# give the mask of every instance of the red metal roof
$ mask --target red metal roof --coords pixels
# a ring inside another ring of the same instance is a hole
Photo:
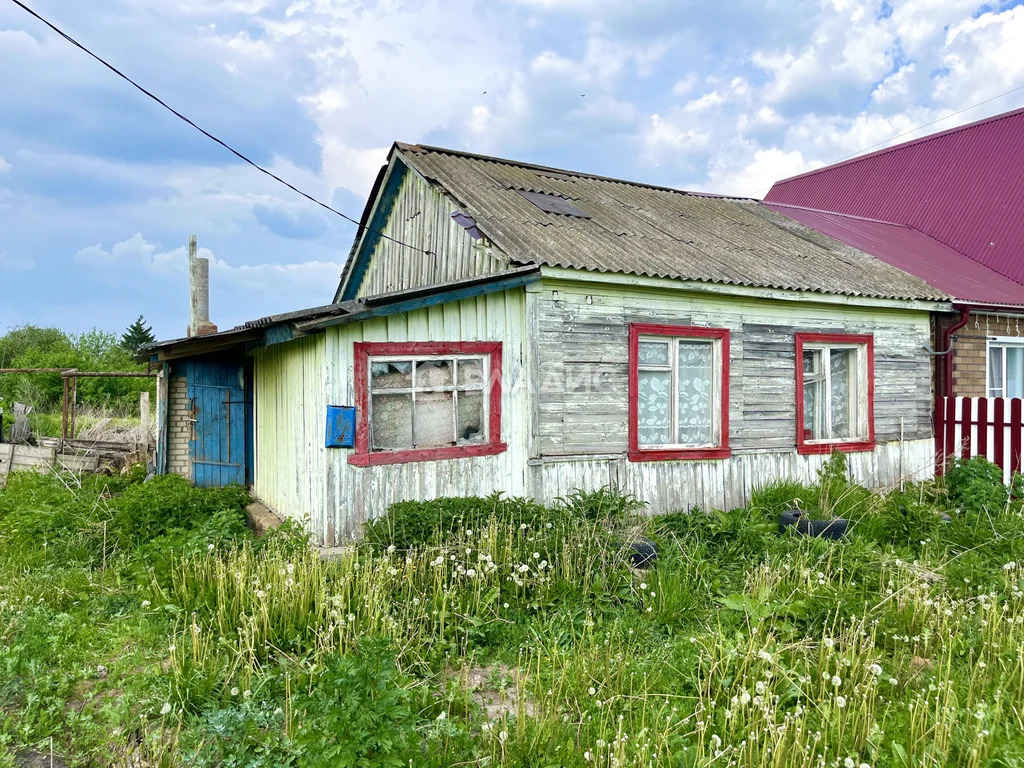
[[[884,262],[921,278],[934,287],[963,301],[990,304],[1024,305],[1024,286],[975,261],[919,231],[908,226],[777,204],[764,203],[768,207],[797,221],[804,225],[878,258]]]
[[[1018,283],[1024,283],[1024,108],[926,137],[777,182],[765,198],[764,203],[788,205],[907,226],[948,247],[947,252],[931,251],[925,272],[913,272],[938,287],[930,277],[947,273],[967,278],[972,268],[952,255],[964,256]],[[998,301],[984,293],[989,286],[978,285],[980,301]],[[992,291],[1004,290],[993,285]]]

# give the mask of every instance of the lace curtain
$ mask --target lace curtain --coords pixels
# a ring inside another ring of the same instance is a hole
[[[707,445],[713,441],[713,343],[700,341],[680,340],[676,342],[676,357],[674,371],[671,365],[668,342],[641,342],[639,346],[638,399],[638,442],[642,445]],[[676,418],[676,435],[672,431],[673,374],[675,376]]]
[[[851,419],[851,381],[855,368],[856,351],[852,349],[831,349],[830,354],[831,431],[831,439],[846,439],[853,436],[853,425]]]
[[[712,366],[713,350],[711,343],[680,341],[678,345],[678,443],[686,445],[704,445],[712,442],[713,436],[712,392],[713,376]]]

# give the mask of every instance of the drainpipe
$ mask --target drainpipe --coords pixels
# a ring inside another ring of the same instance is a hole
[[[942,388],[943,392],[938,396],[954,397],[954,384],[953,375],[954,371],[953,346],[953,334],[966,325],[969,319],[970,309],[969,305],[960,305],[955,307],[960,311],[960,319],[942,332],[942,340],[945,351],[938,352],[934,354],[944,356],[943,365],[943,377]]]

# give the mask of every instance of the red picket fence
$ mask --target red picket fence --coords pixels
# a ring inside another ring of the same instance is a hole
[[[1023,400],[1019,398],[994,398],[942,397],[937,401],[935,415],[936,472],[941,474],[950,458],[958,456],[965,459],[982,455],[1003,469],[1004,482],[1009,483],[1013,473],[1021,471],[1021,454],[1024,435]]]

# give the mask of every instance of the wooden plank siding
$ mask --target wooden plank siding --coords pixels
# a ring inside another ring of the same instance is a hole
[[[578,488],[618,487],[647,501],[653,513],[693,507],[730,507],[748,503],[751,489],[779,478],[811,482],[827,456],[796,454],[795,332],[872,334],[875,352],[875,451],[849,454],[851,477],[868,485],[891,485],[901,477],[924,478],[933,474],[934,460],[930,405],[929,314],[924,310],[791,301],[592,282],[548,278],[522,288],[328,328],[325,333],[261,349],[256,356],[256,494],[279,514],[308,519],[318,541],[332,546],[360,534],[363,524],[400,500],[504,492],[549,502]],[[349,465],[350,451],[323,447],[326,405],[354,405],[354,346],[355,342],[502,341],[502,439],[509,449],[497,455],[364,467]],[[731,330],[730,445],[734,454],[726,460],[627,461],[628,328],[634,322],[724,327]]]
[[[407,171],[399,188],[393,209],[382,232],[386,236],[379,239],[366,275],[357,293],[359,298],[502,272],[510,267],[507,257],[485,239],[473,239],[465,229],[450,217],[453,212],[461,210],[460,205],[442,191],[440,187],[428,184],[418,173]],[[392,238],[422,250],[413,250],[387,238]]]
[[[259,350],[255,367],[256,389],[256,495],[279,514],[300,519],[308,516],[312,532],[322,544],[335,545],[361,533],[363,523],[382,514],[394,502],[407,499],[429,499],[447,495],[485,495],[498,490],[523,495],[526,491],[526,441],[528,405],[523,367],[525,356],[525,293],[522,288],[330,328],[323,334]],[[502,437],[509,449],[498,455],[365,467],[349,465],[350,450],[324,448],[326,405],[352,405],[355,401],[353,374],[355,341],[396,342],[419,341],[502,341]]]
[[[782,477],[811,482],[826,456],[801,456],[796,453],[795,332],[872,334],[875,346],[875,451],[848,455],[852,476],[870,485],[888,485],[903,475],[930,476],[933,466],[930,360],[924,349],[929,340],[930,325],[928,312],[778,301],[547,279],[528,288],[527,316],[535,323],[536,422],[530,438],[531,493],[547,503],[577,487],[594,488],[611,483],[648,501],[654,513],[695,506],[706,508],[745,504],[751,488]],[[731,459],[709,461],[627,462],[628,329],[631,322],[728,328],[731,334],[730,419]]]
[[[324,492],[325,462],[326,372],[324,336],[318,335],[257,350],[255,364],[255,491],[258,498],[282,514],[298,520],[307,519],[312,532],[321,540],[327,528]]]

